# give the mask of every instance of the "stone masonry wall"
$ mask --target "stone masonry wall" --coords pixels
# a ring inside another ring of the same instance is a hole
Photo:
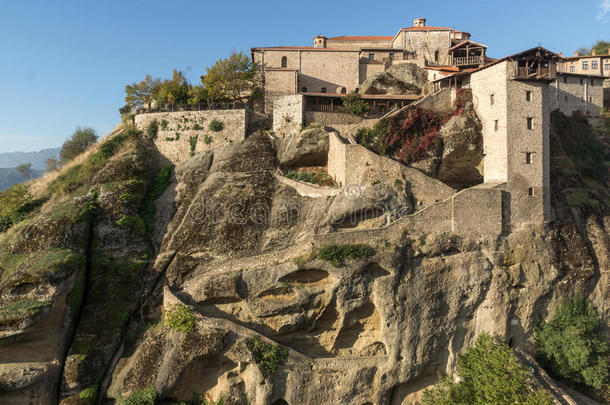
[[[160,153],[169,162],[176,165],[190,158],[192,154],[191,145],[191,138],[195,143],[195,148],[193,152],[197,153],[212,149],[216,149],[225,145],[245,139],[247,128],[248,114],[247,110],[214,110],[183,112],[175,112],[140,114],[135,117],[135,123],[138,129],[145,133],[152,121],[156,120],[159,127],[156,139],[154,141]],[[216,132],[208,128],[213,120],[217,120],[223,124],[223,130]]]
[[[365,119],[359,116],[352,114],[332,112],[325,112],[305,111],[305,122],[314,122],[323,124],[328,125],[353,125],[358,124],[364,121]]]
[[[280,138],[297,135],[302,129],[304,116],[304,99],[302,95],[292,95],[290,96],[275,97],[273,104],[273,130],[276,136]]]

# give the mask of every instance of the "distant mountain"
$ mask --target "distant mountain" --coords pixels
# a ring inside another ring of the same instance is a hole
[[[45,169],[45,160],[49,158],[58,158],[59,154],[60,148],[49,148],[34,152],[16,152],[0,153],[0,168],[13,168],[23,163],[32,162],[32,169],[43,170]]]
[[[23,182],[27,180],[23,175],[14,168],[0,168],[0,191],[5,189],[15,184]],[[38,170],[32,169],[32,178],[36,178],[41,176],[45,172],[42,170]]]

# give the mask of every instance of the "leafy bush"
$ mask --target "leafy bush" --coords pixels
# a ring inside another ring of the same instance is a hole
[[[192,129],[195,130],[201,130],[204,128],[198,123],[196,123],[194,124]]]
[[[365,114],[369,111],[369,106],[367,102],[361,98],[361,96],[357,94],[352,94],[343,98],[342,102],[341,111],[352,114],[361,116]]]
[[[600,317],[597,311],[587,299],[578,294],[573,297],[562,302],[560,306],[550,321],[542,323],[535,331],[535,337],[538,347],[537,357],[544,366],[554,375],[566,380],[572,385],[577,387],[583,385],[599,390],[607,383],[609,378],[608,367],[608,346],[602,335]]]
[[[208,145],[212,142],[212,138],[210,136],[206,135],[204,138],[204,142],[207,146]]]
[[[144,222],[147,235],[152,235],[154,231],[155,211],[154,201],[159,198],[168,187],[173,169],[171,164],[160,169],[148,189],[143,199],[140,209],[140,216]]]
[[[165,130],[167,129],[168,125],[169,124],[167,120],[163,119],[161,122],[161,129]]]
[[[165,315],[164,324],[168,327],[174,330],[187,333],[192,332],[195,328],[195,316],[190,308],[182,304],[175,304],[166,311]]]
[[[460,382],[456,383],[453,378],[448,376],[442,377],[434,387],[424,392],[421,405],[484,404],[512,405],[516,404],[531,405],[550,405],[554,404],[552,396],[548,392],[531,388],[531,378],[528,370],[518,362],[508,345],[495,341],[490,335],[482,334],[477,340],[474,346],[458,356],[457,367]]]
[[[246,344],[254,357],[255,360],[261,369],[270,374],[276,371],[286,360],[288,356],[288,350],[285,348],[278,345],[273,345],[262,340],[257,336],[247,339]]]
[[[328,245],[323,247],[318,251],[317,256],[320,259],[330,262],[334,267],[340,267],[344,265],[346,259],[364,259],[373,255],[374,251],[371,247],[361,244],[347,244],[345,245]]]
[[[158,120],[155,120],[151,121],[147,129],[147,134],[150,139],[156,139],[158,134],[159,125],[157,121]]]
[[[130,114],[131,110],[131,106],[128,104],[125,105],[119,108],[119,112],[121,116],[123,116],[127,114]]]
[[[80,399],[87,400],[91,400],[96,398],[99,386],[97,383],[86,388],[80,392],[79,397]]]
[[[86,150],[97,141],[98,137],[95,130],[90,127],[77,127],[73,134],[68,140],[64,142],[60,151],[60,158],[62,162],[69,162]]]
[[[215,132],[219,132],[219,131],[223,130],[224,126],[225,125],[221,122],[215,119],[211,121],[209,125],[209,129]]]
[[[93,219],[97,211],[97,197],[99,196],[99,192],[97,190],[92,193],[91,199],[84,204],[83,205],[77,217],[75,222],[80,222],[85,221],[87,222]]]
[[[124,398],[120,398],[118,402],[119,405],[154,405],[157,399],[157,394],[153,384],[143,389],[137,389],[133,390],[131,394]]]

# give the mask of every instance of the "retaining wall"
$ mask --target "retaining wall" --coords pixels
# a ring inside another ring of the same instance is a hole
[[[149,113],[136,115],[135,120],[136,127],[145,133],[152,122],[156,120],[158,124],[158,132],[154,142],[162,156],[175,165],[179,164],[191,157],[192,153],[199,153],[207,150],[220,148],[234,142],[238,142],[245,139],[249,114],[244,108],[239,110],[215,110]],[[215,119],[223,124],[223,129],[217,132],[210,129],[210,124]],[[191,149],[191,138],[194,142],[194,150]]]
[[[297,135],[301,130],[303,126],[304,110],[304,100],[302,95],[292,95],[288,96],[275,97],[273,104],[273,130],[276,136],[280,138]]]

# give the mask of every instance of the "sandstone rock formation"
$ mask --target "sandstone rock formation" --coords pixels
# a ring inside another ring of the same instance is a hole
[[[0,265],[0,305],[26,299],[47,304],[11,323],[0,323],[0,402],[8,404],[35,403],[85,404],[98,399],[108,403],[152,386],[159,399],[189,401],[195,393],[224,398],[225,404],[410,404],[435,380],[438,372],[451,372],[459,352],[470,346],[479,333],[489,331],[524,352],[533,353],[532,328],[554,311],[559,301],[576,290],[583,291],[600,310],[604,323],[609,318],[610,218],[604,210],[583,219],[556,201],[557,221],[548,227],[525,227],[496,238],[471,238],[407,228],[396,232],[384,225],[421,207],[416,202],[442,200],[454,190],[393,160],[388,170],[363,181],[358,193],[315,198],[303,197],[295,189],[278,181],[274,174],[280,165],[290,166],[321,158],[328,145],[322,129],[314,128],[281,143],[262,132],[224,148],[196,155],[176,168],[168,188],[155,202],[157,209],[154,233],[143,230],[137,218],[146,217],[151,172],[156,172],[154,154],[145,138],[130,138],[95,170],[96,174],[61,192],[52,190],[40,211],[0,236],[1,255],[42,254],[51,249],[70,249],[80,255],[71,268],[62,260],[56,268],[44,262],[36,278],[31,278],[32,259],[17,266]],[[454,154],[469,153],[468,171],[476,164],[476,124],[461,116],[451,120],[443,130],[447,162],[443,172],[450,178],[467,172],[454,160]],[[248,344],[252,337],[287,349],[287,359],[272,373],[259,365]],[[361,244],[370,247],[370,255],[335,263],[317,254],[327,245]],[[173,330],[163,321],[178,302],[192,313],[192,330]],[[81,399],[81,392],[95,387],[94,400]],[[94,200],[95,211],[84,209]],[[59,211],[58,198],[67,207]]]
[[[359,94],[381,94],[404,95],[421,95],[427,82],[427,75],[426,71],[411,63],[407,63],[392,66],[384,72],[378,74],[374,77],[363,82],[359,87]]]

